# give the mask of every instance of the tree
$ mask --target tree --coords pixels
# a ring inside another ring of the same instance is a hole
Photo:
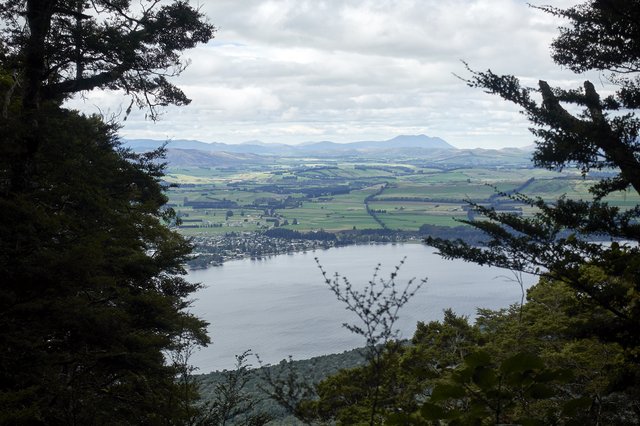
[[[443,322],[419,323],[411,342],[396,343],[380,348],[380,356],[376,359],[368,359],[367,365],[342,371],[322,381],[317,387],[318,398],[310,401],[304,401],[298,406],[323,422],[337,421],[338,424],[365,424],[371,421],[372,404],[375,400],[377,415],[375,423],[395,421],[401,424],[413,424],[408,421],[411,413],[419,409],[438,378],[447,371],[458,366],[469,352],[477,349],[480,333],[477,328],[469,324],[467,318],[456,316],[452,311],[446,310]]]
[[[416,282],[413,277],[402,287],[395,281],[404,262],[403,258],[387,279],[379,278],[380,264],[376,267],[372,278],[362,290],[356,289],[346,277],[340,277],[337,273],[332,279],[315,258],[325,281],[338,300],[345,304],[345,309],[355,314],[361,324],[342,323],[344,327],[365,339],[365,357],[368,362],[367,366],[343,372],[321,383],[318,388],[319,402],[302,404],[305,412],[309,417],[313,413],[325,420],[333,415],[346,424],[359,423],[372,425],[379,424],[390,401],[388,388],[395,388],[396,378],[391,367],[401,346],[398,340],[399,330],[395,329],[400,310],[426,282],[426,278]],[[354,387],[352,383],[359,383],[360,387]]]
[[[0,345],[3,421],[9,422],[18,418],[74,424],[125,420],[144,423],[156,418],[176,418],[180,392],[173,380],[177,370],[166,360],[165,353],[175,349],[184,336],[199,344],[206,344],[205,323],[185,311],[188,295],[200,287],[179,277],[191,248],[184,239],[163,225],[162,218],[171,214],[160,209],[166,199],[159,181],[161,169],[152,155],[139,156],[117,149],[117,141],[109,127],[96,118],[85,118],[70,111],[50,109],[45,127],[50,137],[34,159],[39,168],[29,177],[33,189],[0,199],[0,206],[5,216],[0,231],[0,269],[3,275],[0,303],[2,334]]]
[[[609,245],[594,242],[594,238],[640,242],[639,205],[626,210],[609,205],[606,197],[613,192],[630,190],[640,194],[640,147],[638,143],[640,124],[635,110],[639,105],[638,75],[640,60],[637,35],[639,30],[640,1],[593,0],[569,9],[542,8],[548,12],[569,19],[569,26],[563,29],[553,44],[553,56],[556,61],[576,71],[595,70],[610,72],[609,80],[619,88],[611,95],[602,99],[591,82],[586,80],[582,88],[570,90],[554,88],[541,79],[537,89],[522,87],[516,77],[488,72],[473,72],[468,84],[473,87],[480,87],[520,106],[534,126],[532,132],[537,138],[537,147],[532,159],[537,166],[553,169],[577,166],[585,176],[592,170],[603,170],[612,174],[591,187],[592,200],[587,201],[562,198],[552,203],[518,194],[512,196],[538,210],[532,217],[521,217],[476,205],[475,209],[487,219],[463,221],[484,232],[491,238],[485,248],[474,247],[463,242],[429,238],[426,242],[438,248],[445,257],[454,257],[542,275],[567,283],[581,300],[596,308],[603,308],[612,315],[593,319],[590,333],[604,340],[616,342],[626,348],[629,361],[636,365],[640,359],[640,333],[637,326],[640,320],[640,306],[637,302],[640,293],[640,247],[614,242]],[[582,108],[580,113],[571,112],[577,108]]]
[[[24,88],[23,103],[26,108],[35,108],[44,100],[61,100],[77,92],[95,89],[122,89],[140,106],[150,108],[151,117],[157,117],[157,106],[188,104],[190,101],[180,89],[168,81],[167,77],[179,74],[187,66],[179,53],[212,38],[215,27],[203,21],[203,15],[183,0],[161,4],[158,0],[147,0],[132,8],[131,1],[92,0],[7,0],[0,7],[0,13],[6,24],[2,31],[3,44],[8,51],[9,69],[16,72]]]
[[[559,281],[542,280],[528,291],[527,302],[522,308],[518,305],[496,311],[480,309],[476,323],[472,328],[475,339],[463,341],[464,350],[447,364],[423,384],[427,396],[419,410],[390,417],[390,424],[424,424],[428,421],[447,420],[453,424],[497,423],[538,424],[601,424],[604,420],[608,424],[636,424],[638,420],[638,409],[634,392],[620,391],[619,386],[627,371],[621,346],[615,343],[607,343],[583,335],[583,325],[591,321],[592,316],[602,317],[608,315],[603,308],[595,312],[589,306],[585,306],[567,284]],[[416,359],[420,362],[443,359],[451,340],[439,337],[454,336],[465,329],[445,327],[447,319],[442,324],[432,323],[430,327],[429,339],[414,340],[415,346],[407,354],[407,360]],[[425,349],[431,353],[431,359],[414,355]]]
[[[152,120],[158,117],[158,107],[171,104],[184,105],[190,102],[183,92],[166,78],[178,74],[187,66],[179,54],[184,50],[211,39],[215,28],[204,21],[204,17],[184,0],[174,1],[164,4],[157,0],[147,0],[132,8],[130,0],[6,0],[0,6],[0,14],[4,23],[0,36],[0,44],[4,47],[2,68],[21,87],[19,117],[10,117],[28,126],[17,134],[20,142],[13,153],[12,188],[25,186],[32,158],[44,140],[40,125],[43,118],[38,112],[43,103],[52,102],[57,104],[76,93],[96,89],[122,90],[132,98],[127,114],[134,104],[147,109]],[[5,92],[5,105],[17,94]]]
[[[247,359],[252,354],[250,350],[246,350],[241,354],[236,356],[236,369],[222,372],[223,380],[215,385],[213,395],[210,401],[204,402],[200,415],[192,424],[197,425],[209,426],[218,425],[223,426],[227,424],[251,426],[261,426],[272,420],[271,415],[255,410],[259,400],[246,389],[251,377],[251,366]]]
[[[458,316],[446,309],[442,321],[419,323],[411,342],[383,354],[379,397],[379,413],[385,424],[414,425],[437,424],[439,420],[452,424],[494,424],[498,423],[549,424],[599,424],[605,421],[612,424],[636,424],[639,417],[635,394],[618,390],[627,370],[621,346],[615,343],[604,343],[595,338],[583,336],[583,325],[588,323],[593,315],[599,317],[608,315],[603,308],[596,312],[584,305],[567,284],[557,281],[542,280],[528,291],[526,304],[521,308],[519,304],[495,311],[482,308],[474,325],[467,318]],[[319,383],[317,399],[300,403],[299,407],[305,408],[320,421],[342,424],[359,424],[368,422],[373,388],[371,380],[373,367],[371,363],[366,366],[341,372]]]
[[[118,124],[105,122],[98,116],[87,117],[61,107],[61,102],[71,94],[94,88],[123,89],[152,109],[164,103],[183,103],[184,96],[165,79],[164,68],[180,65],[179,52],[211,36],[212,27],[185,2],[146,2],[138,15],[131,13],[129,1],[27,1],[7,0],[0,7],[4,22],[0,39],[0,98],[4,102],[0,122],[0,208],[4,215],[0,228],[0,328],[0,423],[51,424],[173,424],[184,422],[193,415],[191,403],[195,398],[195,388],[175,381],[185,367],[172,362],[171,352],[183,350],[186,344],[207,345],[206,323],[187,312],[190,295],[200,287],[181,278],[192,246],[186,240],[163,224],[176,216],[165,207],[162,151],[138,155],[121,148],[117,135]]]

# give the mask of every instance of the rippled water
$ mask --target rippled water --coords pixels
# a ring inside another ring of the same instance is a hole
[[[434,254],[432,248],[417,244],[350,246],[320,251],[277,256],[263,260],[240,260],[204,270],[193,271],[188,275],[191,281],[204,283],[207,287],[196,294],[196,299],[192,311],[210,323],[209,331],[214,343],[195,354],[191,361],[203,372],[233,367],[235,360],[234,355],[250,349],[268,363],[275,363],[289,355],[297,359],[338,352],[363,345],[362,338],[352,334],[340,325],[344,322],[356,322],[354,316],[338,301],[325,283],[313,258],[318,257],[323,267],[331,275],[336,272],[348,278],[354,286],[362,286],[370,279],[377,264],[382,263],[381,276],[387,278],[397,264],[406,256],[406,261],[400,271],[397,282],[404,283],[411,278],[428,278],[428,282],[401,311],[398,325],[403,337],[410,338],[418,321],[427,321],[442,318],[443,309],[450,307],[460,314],[474,316],[477,308],[501,308],[520,301],[521,291],[511,272],[459,261],[447,261]],[[527,285],[533,284],[535,277],[525,277]]]

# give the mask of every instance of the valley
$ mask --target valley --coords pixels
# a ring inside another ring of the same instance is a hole
[[[530,151],[515,149],[493,150],[468,150],[400,147],[394,149],[366,150],[344,149],[341,156],[334,151],[311,152],[304,156],[195,151],[206,155],[229,156],[226,162],[204,165],[175,164],[171,159],[177,156],[184,159],[180,149],[168,149],[169,165],[165,179],[170,186],[168,206],[175,210],[180,220],[177,225],[181,233],[188,235],[208,236],[232,233],[262,232],[276,227],[300,232],[323,231],[334,233],[367,230],[379,230],[414,233],[433,227],[446,229],[461,226],[460,220],[472,219],[474,214],[469,207],[469,202],[492,207],[500,211],[531,215],[534,209],[521,201],[500,196],[499,191],[508,194],[517,192],[550,201],[564,195],[571,198],[584,198],[588,196],[587,188],[593,180],[608,176],[605,172],[583,176],[577,168],[556,171],[534,168],[529,159]],[[626,193],[618,193],[608,199],[611,204],[625,208],[636,204],[638,198]]]
[[[474,219],[475,215],[470,203],[493,208],[500,212],[531,216],[536,209],[521,199],[507,197],[516,193],[551,201],[563,196],[576,199],[589,199],[588,188],[594,181],[610,175],[605,171],[583,175],[575,167],[558,171],[534,168],[528,150],[512,148],[498,150],[456,149],[440,139],[419,135],[397,137],[388,141],[337,144],[326,142],[298,146],[246,144],[235,145],[215,144],[209,145],[195,141],[177,141],[168,145],[165,184],[169,186],[167,207],[176,210],[176,219],[171,225],[194,240],[196,256],[189,264],[191,269],[204,268],[243,258],[258,259],[274,255],[362,243],[419,241],[429,236],[461,239],[481,243],[484,235],[461,221]],[[623,192],[612,195],[607,199],[611,204],[625,209],[636,205],[639,197]],[[129,142],[129,148],[143,150],[161,147],[161,141]]]

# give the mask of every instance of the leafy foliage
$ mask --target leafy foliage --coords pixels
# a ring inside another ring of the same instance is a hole
[[[367,384],[368,391],[358,399],[367,401],[368,406],[369,424],[373,426],[380,421],[378,410],[381,399],[381,394],[383,386],[394,386],[388,380],[385,373],[386,367],[386,356],[392,356],[398,349],[398,343],[394,341],[398,336],[398,332],[395,327],[399,311],[416,293],[425,282],[426,278],[416,283],[414,278],[407,281],[403,288],[397,284],[396,279],[400,269],[404,263],[405,258],[395,268],[387,280],[378,277],[380,265],[376,267],[373,277],[362,290],[357,290],[345,276],[341,279],[337,273],[331,280],[316,258],[319,267],[326,283],[338,299],[346,305],[345,309],[354,313],[362,324],[342,324],[348,330],[366,339],[366,357],[369,362],[369,366],[356,371],[364,374],[361,381]],[[319,394],[323,395],[322,384],[319,389]]]
[[[118,149],[113,129],[96,118],[85,118],[72,112],[50,108],[45,126],[50,136],[34,158],[39,167],[30,179],[32,188],[0,198],[0,204],[5,217],[0,230],[0,269],[3,275],[0,319],[3,331],[1,339],[3,414],[8,422],[14,416],[72,423],[100,419],[144,419],[148,416],[171,419],[177,404],[174,366],[167,364],[164,353],[173,350],[184,335],[199,344],[208,343],[204,323],[185,311],[189,304],[186,298],[200,286],[180,278],[191,247],[184,239],[163,225],[162,218],[172,214],[160,209],[165,200],[160,182],[161,168],[153,154],[140,156]]]
[[[180,73],[187,66],[179,53],[212,38],[215,28],[204,21],[202,14],[183,0],[170,2],[146,1],[137,6],[130,1],[47,0],[43,1],[21,0],[9,0],[0,5],[0,14],[6,24],[2,31],[4,45],[8,47],[7,69],[16,71],[16,77],[25,85],[25,98],[38,95],[40,99],[28,101],[59,100],[77,92],[95,89],[120,89],[127,93],[141,107],[148,107],[152,118],[158,114],[156,107],[171,104],[182,105],[190,102],[184,93],[166,78]]]
[[[468,319],[446,310],[443,320],[419,324],[411,343],[385,353],[381,361],[381,384],[378,397],[379,422],[387,424],[506,424],[597,424],[605,420],[611,424],[634,424],[639,418],[634,389],[620,384],[632,379],[620,344],[603,342],[591,337],[584,337],[584,326],[589,323],[592,315],[607,315],[605,310],[594,311],[577,298],[571,288],[561,281],[542,281],[528,290],[527,303],[496,311],[481,309],[475,325],[469,324]],[[339,424],[364,424],[369,422],[370,399],[373,394],[370,365],[343,371],[323,381],[318,387],[318,399],[300,404],[313,412],[318,421],[335,421]]]
[[[614,170],[615,176],[599,181],[590,188],[594,198],[590,201],[561,198],[550,204],[520,195],[511,195],[530,205],[537,212],[530,217],[499,213],[492,209],[477,205],[473,207],[487,219],[465,222],[485,232],[490,239],[485,248],[472,247],[461,242],[431,238],[426,242],[438,248],[445,257],[453,257],[539,274],[568,283],[581,298],[595,309],[603,308],[611,314],[594,320],[590,328],[594,337],[623,344],[631,362],[637,363],[640,338],[636,324],[640,321],[640,312],[638,303],[640,250],[635,242],[640,241],[640,209],[636,207],[625,210],[610,206],[605,199],[612,192],[630,190],[640,193],[640,149],[638,145],[640,124],[629,98],[629,92],[637,92],[633,78],[640,57],[636,42],[632,41],[638,26],[636,18],[640,12],[640,2],[590,1],[566,10],[547,7],[542,10],[570,19],[570,26],[563,29],[553,45],[555,61],[576,71],[607,70],[612,73],[611,79],[620,88],[612,95],[602,100],[591,82],[586,81],[582,88],[574,90],[552,88],[546,81],[540,81],[537,89],[522,87],[514,76],[501,76],[490,72],[474,72],[468,83],[473,87],[480,87],[520,106],[533,124],[532,132],[537,138],[537,147],[533,159],[536,165],[549,168],[578,167],[586,174],[590,170]],[[593,236],[605,236],[613,240],[632,241],[632,245],[614,241],[610,246],[593,242]],[[569,112],[580,108],[580,113]],[[533,100],[537,95],[542,101]]]
[[[166,103],[185,103],[184,95],[166,81],[164,70],[180,64],[179,52],[211,37],[212,28],[201,21],[202,16],[183,2],[142,4],[142,16],[132,16],[128,1],[6,1],[0,5],[3,26],[0,32],[0,97],[3,101],[0,127],[0,207],[4,215],[0,230],[0,271],[4,279],[0,294],[0,424],[184,424],[193,416],[197,390],[187,381],[175,380],[189,371],[180,352],[192,345],[207,345],[206,324],[188,312],[189,296],[201,286],[186,281],[181,275],[192,246],[185,239],[164,225],[176,215],[164,207],[162,150],[140,155],[121,148],[116,133],[118,125],[61,108],[60,102],[72,93],[95,88],[124,88],[151,108]]]
[[[247,358],[252,355],[250,349],[236,356],[236,369],[223,372],[224,380],[216,384],[212,399],[205,401],[200,408],[198,415],[192,425],[221,425],[230,424],[252,426],[262,425],[272,420],[271,416],[263,412],[256,412],[256,406],[259,400],[246,389],[251,377],[250,365]]]

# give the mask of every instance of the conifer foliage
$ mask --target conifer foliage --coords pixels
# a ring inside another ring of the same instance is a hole
[[[0,120],[0,206],[3,216],[0,226],[0,403],[0,424],[181,424],[193,417],[194,388],[177,384],[176,376],[185,367],[171,363],[171,352],[183,350],[185,345],[207,345],[206,323],[187,312],[190,296],[199,286],[183,279],[183,264],[192,249],[187,241],[164,225],[174,212],[162,208],[167,199],[163,192],[161,151],[139,155],[120,148],[117,136],[118,125],[62,108],[61,102],[73,93],[93,89],[123,89],[154,116],[158,105],[187,103],[185,95],[168,81],[166,75],[181,72],[180,52],[212,37],[214,28],[186,2],[141,2],[142,9],[128,1],[9,0],[0,5],[3,22],[0,41],[0,99],[3,105]]]
[[[514,196],[537,212],[531,218],[501,213],[490,208],[474,206],[486,219],[466,222],[489,235],[487,248],[473,247],[460,241],[455,242],[429,238],[428,243],[437,247],[445,257],[454,257],[542,275],[567,283],[585,302],[596,308],[603,308],[612,315],[605,321],[599,318],[592,323],[592,333],[602,339],[625,346],[630,361],[638,364],[640,351],[640,306],[637,301],[640,293],[640,249],[637,245],[615,242],[607,246],[593,240],[600,239],[640,242],[640,206],[623,209],[609,205],[606,196],[619,191],[632,191],[640,195],[640,120],[636,114],[640,97],[640,51],[638,44],[640,1],[592,0],[565,10],[547,7],[542,10],[568,19],[569,25],[562,29],[552,46],[554,60],[578,72],[592,70],[602,72],[615,89],[609,96],[601,96],[592,82],[586,80],[581,87],[569,90],[556,88],[541,80],[536,88],[523,87],[516,77],[487,72],[474,72],[468,82],[470,86],[482,88],[520,106],[533,125],[532,131],[538,140],[533,160],[537,166],[553,169],[576,167],[585,175],[592,171],[600,172],[604,177],[591,186],[592,200],[575,200],[564,197],[552,203],[519,195]]]

